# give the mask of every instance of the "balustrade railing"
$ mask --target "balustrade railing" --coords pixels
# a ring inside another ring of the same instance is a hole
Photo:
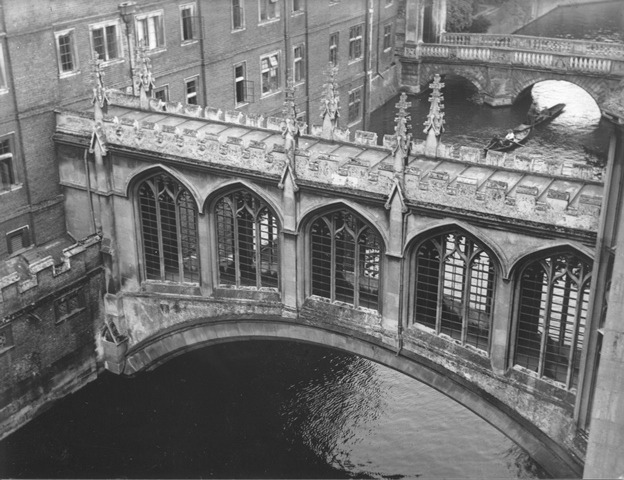
[[[438,44],[421,44],[411,47],[405,47],[404,56],[416,58],[425,57],[482,62],[491,62],[568,71],[624,75],[624,45],[622,45],[622,59],[616,60],[593,55],[571,54],[565,52],[563,47],[559,51],[553,52],[518,48],[513,46],[515,37],[511,36],[471,34],[444,34],[443,40],[448,43]],[[522,37],[522,39],[539,40],[553,40],[551,39],[537,39],[533,37]],[[542,46],[547,42],[541,42]]]
[[[441,37],[440,43],[449,45],[476,46],[503,48],[551,53],[559,53],[624,60],[624,44],[552,38],[516,35],[482,34],[456,33],[444,33]]]

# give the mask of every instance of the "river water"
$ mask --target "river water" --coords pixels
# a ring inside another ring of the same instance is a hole
[[[111,477],[116,478],[418,478],[542,478],[547,475],[516,445],[479,417],[422,383],[367,360],[322,347],[283,341],[247,341],[212,346],[185,354],[152,371],[130,379],[107,374],[67,398],[0,443],[0,477],[41,478]]]
[[[551,80],[539,82],[522,94],[511,106],[494,108],[484,104],[478,104],[477,88],[462,76],[446,75],[443,79],[444,86],[442,90],[445,108],[445,130],[441,138],[442,143],[474,147],[484,147],[495,134],[504,137],[507,129],[511,129],[524,122],[532,100],[541,108],[550,107],[559,103],[567,104],[563,113],[551,122],[536,127],[525,145],[514,152],[531,158],[588,164],[594,166],[604,166],[608,152],[609,130],[608,122],[601,118],[600,110],[591,96],[580,87],[568,82]],[[408,100],[412,105],[410,110],[413,138],[424,140],[423,124],[429,111],[429,91],[418,95],[408,95]],[[398,96],[371,114],[370,130],[377,133],[380,141],[384,134],[392,134]]]

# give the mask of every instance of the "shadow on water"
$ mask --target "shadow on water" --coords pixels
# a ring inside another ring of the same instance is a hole
[[[540,478],[546,475],[522,450],[488,424],[453,401],[421,383],[365,359],[316,346],[286,342],[253,341],[223,344],[187,353],[152,371],[128,380],[108,374],[67,398],[0,443],[0,477],[20,478],[378,478]]]
[[[443,89],[445,111],[445,131],[442,136],[442,143],[481,148],[495,135],[504,136],[507,129],[512,129],[525,121],[532,99],[542,108],[565,102],[566,107],[563,113],[551,122],[536,127],[527,143],[515,152],[537,160],[584,163],[594,166],[603,166],[607,157],[609,131],[608,122],[601,118],[600,111],[592,97],[580,87],[568,82],[558,81],[542,81],[522,93],[512,106],[494,108],[481,103],[477,88],[465,78],[449,74],[442,79],[445,85]],[[394,133],[394,120],[398,95],[371,114],[370,130],[377,133],[381,143],[382,135]],[[429,110],[429,91],[418,95],[410,95],[408,99],[413,105],[410,109],[412,130],[415,139],[425,140],[423,125]]]

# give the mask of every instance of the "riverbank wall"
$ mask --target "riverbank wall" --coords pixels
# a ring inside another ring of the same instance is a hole
[[[509,34],[513,33],[539,18],[545,15],[558,7],[565,6],[598,3],[605,3],[605,0],[534,0],[530,1],[520,0],[510,0],[499,8],[488,11],[483,15],[492,23],[487,33],[500,34]]]
[[[56,401],[79,389],[97,377],[98,367],[96,360],[95,338],[100,329],[101,296],[104,280],[100,257],[100,235],[93,235],[71,245],[71,239],[55,241],[48,246],[30,250],[10,260],[11,271],[5,266],[0,273],[0,439],[4,438],[47,409]]]

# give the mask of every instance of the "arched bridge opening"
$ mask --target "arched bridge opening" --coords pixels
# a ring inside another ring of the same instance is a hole
[[[199,319],[166,329],[145,339],[128,350],[122,361],[122,374],[130,376],[154,369],[174,358],[194,350],[222,343],[255,340],[289,341],[313,344],[338,350],[365,358],[400,372],[433,388],[464,406],[485,420],[527,451],[529,455],[554,477],[569,477],[580,476],[582,468],[578,461],[522,416],[475,384],[419,353],[397,349],[370,335],[330,325],[323,326],[309,325],[279,317],[236,317]]]

